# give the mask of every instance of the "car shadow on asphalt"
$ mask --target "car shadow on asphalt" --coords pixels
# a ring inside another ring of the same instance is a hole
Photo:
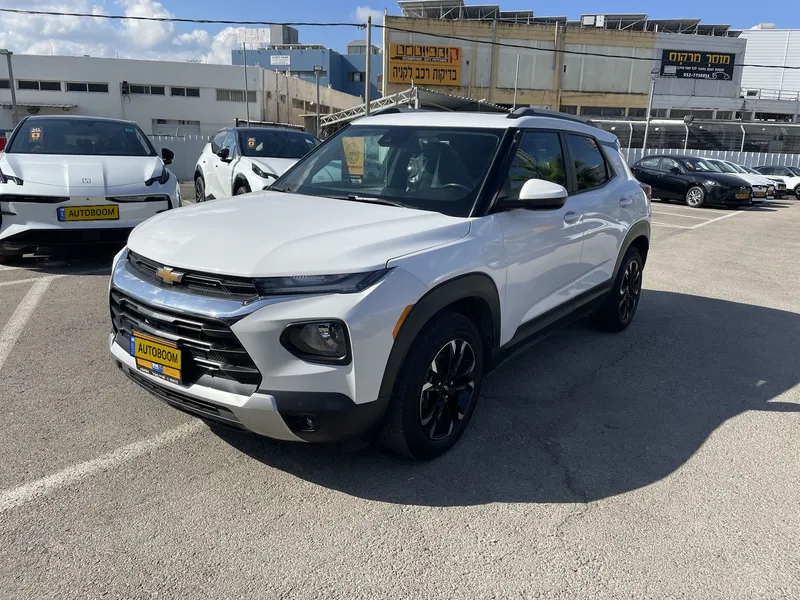
[[[800,382],[797,358],[800,354],[800,314],[758,306],[672,292],[645,290],[636,320],[623,334],[614,335],[599,333],[583,320],[530,348],[494,371],[484,384],[480,401],[466,434],[448,454],[427,463],[404,460],[375,448],[349,453],[332,451],[329,447],[275,442],[250,434],[212,426],[213,431],[232,446],[269,467],[284,471],[304,480],[357,497],[391,503],[433,506],[458,506],[502,502],[561,503],[593,501],[651,485],[681,468],[721,424],[748,411],[799,413],[800,404],[778,401],[779,396]],[[750,445],[741,444],[739,452],[755,451]]]
[[[85,245],[48,249],[42,248],[40,253],[25,255],[21,258],[4,262],[3,266],[49,275],[76,275],[80,274],[108,276],[114,255],[122,248],[123,244],[99,244],[95,245]]]

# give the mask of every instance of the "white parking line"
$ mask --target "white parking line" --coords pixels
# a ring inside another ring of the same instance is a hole
[[[675,225],[657,222],[653,221],[650,225],[657,226],[682,229],[693,229],[693,226],[687,226]]]
[[[10,286],[12,285],[28,283],[39,281],[46,278],[33,278],[21,279],[12,281],[4,282],[0,282],[0,287]],[[53,276],[52,279],[59,277],[60,276]]]
[[[54,474],[0,493],[0,514],[45,496],[59,489],[73,484],[88,477],[120,466],[141,456],[189,436],[206,427],[202,421],[194,421],[170,430],[155,437],[132,443],[95,459],[74,465]]]
[[[0,271],[15,270],[21,269],[24,267],[20,267],[8,265],[0,265]]]
[[[710,220],[706,217],[703,217],[686,215],[677,213],[658,211],[653,210],[652,213],[653,215],[662,216],[673,216],[681,218],[693,219],[698,220]]]
[[[695,229],[717,222],[721,220],[741,214],[741,212],[732,212],[734,213],[729,213],[721,216],[693,226],[692,225],[691,229]]]
[[[42,278],[35,282],[15,310],[6,324],[0,332],[0,371],[3,365],[17,341],[24,327],[32,315],[35,309],[47,290],[50,284],[55,277]]]

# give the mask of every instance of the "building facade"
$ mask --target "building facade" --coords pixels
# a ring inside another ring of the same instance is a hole
[[[82,57],[12,55],[18,118],[31,114],[73,114],[123,118],[137,122],[147,134],[182,135],[207,135],[248,116],[254,120],[304,125],[303,115],[315,112],[316,87],[304,80],[257,67],[248,67],[245,93],[245,70],[240,66]],[[10,83],[5,60],[0,62],[0,128],[10,129],[13,125]],[[335,112],[357,105],[361,98],[326,88],[321,90],[321,113]]]
[[[348,44],[346,53],[342,54],[332,49],[319,45],[288,44],[280,45],[273,44],[262,48],[232,50],[232,65],[243,65],[245,52],[248,65],[258,66],[264,69],[290,74],[306,81],[315,82],[314,66],[322,67],[320,75],[320,85],[351,95],[363,97],[365,93],[366,71],[367,60],[370,60],[371,78],[370,95],[372,99],[379,97],[382,84],[382,71],[383,61],[380,49],[373,45],[369,53],[365,40],[356,40]]]
[[[767,23],[742,32],[742,36],[748,43],[744,62],[749,65],[764,65],[763,67],[751,66],[744,66],[742,81],[743,95],[748,103],[753,105],[764,120],[787,121],[799,122],[797,117],[800,112],[800,30],[777,29],[775,24]]]

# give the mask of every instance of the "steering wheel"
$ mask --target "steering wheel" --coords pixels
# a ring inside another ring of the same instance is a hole
[[[454,182],[450,182],[452,183],[447,183],[441,186],[441,189],[445,189],[452,188],[460,189],[468,193],[472,192],[472,188],[460,183]]]

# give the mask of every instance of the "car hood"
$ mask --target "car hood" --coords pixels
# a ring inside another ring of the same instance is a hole
[[[697,172],[695,175],[705,179],[716,181],[716,182],[729,187],[735,187],[748,186],[751,184],[742,177],[738,175],[724,173],[710,172]]]
[[[278,176],[282,175],[285,171],[296,163],[300,159],[271,158],[259,157],[245,157],[249,160],[256,164],[264,171],[268,173],[272,173]]]
[[[196,271],[250,277],[334,274],[367,271],[382,268],[391,259],[457,240],[467,235],[470,227],[469,220],[426,211],[278,192],[259,192],[245,196],[189,206],[157,215],[134,229],[128,240],[128,247],[136,253],[165,265]]]
[[[774,183],[761,176],[750,174],[741,173],[734,175],[744,180],[748,183],[752,185],[762,186],[773,185]]]
[[[23,180],[25,186],[40,186],[57,188],[58,195],[84,195],[91,196],[149,191],[144,185],[145,181],[162,173],[163,163],[159,157],[126,157],[14,154],[1,154],[0,159],[0,169],[7,176],[14,176]]]

